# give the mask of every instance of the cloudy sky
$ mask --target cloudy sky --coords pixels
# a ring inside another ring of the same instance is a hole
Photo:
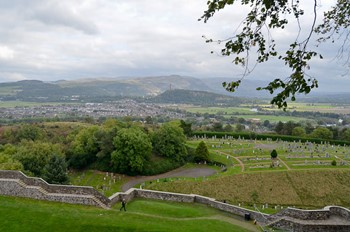
[[[34,79],[46,81],[68,79],[131,76],[146,76],[169,75],[173,74],[196,77],[227,77],[238,78],[243,72],[242,68],[234,66],[229,58],[209,53],[213,50],[218,52],[221,48],[214,44],[206,44],[201,35],[216,39],[224,39],[230,36],[242,20],[245,10],[238,6],[228,8],[222,11],[206,24],[198,20],[206,8],[206,0],[44,0],[0,0],[0,82]],[[325,59],[313,61],[309,74],[318,78],[321,85],[323,80],[335,80],[348,83],[349,74],[340,61],[334,60],[336,56],[338,47],[330,43],[319,48]],[[259,79],[273,79],[286,75],[286,70],[281,63],[273,61],[267,64],[259,65],[249,77]],[[276,32],[273,36],[278,41],[281,48],[295,39],[297,26],[292,26],[287,30]],[[322,0],[320,4],[319,11],[326,9],[332,1]],[[303,22],[311,22],[311,13],[306,11]],[[302,27],[307,29],[309,24]],[[312,45],[317,43],[312,41]]]

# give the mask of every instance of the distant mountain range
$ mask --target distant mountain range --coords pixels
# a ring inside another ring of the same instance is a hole
[[[270,99],[272,96],[265,91],[257,91],[256,87],[262,87],[267,85],[267,81],[245,79],[237,90],[233,93],[227,92],[222,86],[222,81],[230,82],[234,79],[222,78],[213,78],[201,79],[175,75],[169,76],[162,76],[135,78],[130,77],[120,78],[104,78],[71,80],[63,80],[52,82],[44,82],[36,80],[27,80],[15,82],[4,83],[0,83],[0,100],[44,101],[96,101],[111,100],[123,97],[145,97],[156,96],[170,90],[176,90],[180,89],[185,90],[201,91],[236,97],[266,99]],[[350,94],[338,94],[332,102],[339,100],[350,99]],[[316,101],[322,97],[320,92],[315,95],[309,96],[304,100],[312,101]],[[168,95],[169,99],[174,99],[177,97]],[[329,99],[331,94],[328,94],[324,99]],[[176,92],[176,94],[185,94],[185,92]],[[210,96],[214,98],[221,98],[219,97]],[[168,92],[167,94],[173,93],[175,92]],[[189,99],[193,97],[188,95]],[[197,92],[195,95],[200,96]],[[165,94],[163,97],[168,98]]]
[[[0,83],[0,98],[3,100],[35,100],[39,99],[43,100],[54,101],[69,99],[73,97],[77,97],[87,99],[92,98],[111,97],[134,96],[156,96],[168,90],[181,89],[189,90],[204,91],[233,96],[248,97],[261,97],[255,88],[259,86],[254,83],[246,82],[240,87],[236,93],[230,93],[224,90],[222,86],[222,81],[233,81],[218,78],[200,79],[175,75],[169,76],[146,77],[140,78],[107,78],[93,79],[67,80],[63,80],[52,82],[45,82],[34,80],[27,80],[15,82],[4,83]]]

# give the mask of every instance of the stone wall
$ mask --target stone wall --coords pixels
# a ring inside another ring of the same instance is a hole
[[[108,198],[107,198],[92,187],[73,186],[67,185],[57,185],[49,184],[41,178],[32,177],[28,177],[21,172],[17,171],[6,171],[0,170],[0,195],[7,195],[20,196],[38,199],[57,201],[57,199],[70,199],[69,201],[63,201],[61,202],[74,203],[81,204],[81,202],[86,202],[86,198],[94,199],[95,203],[91,204],[91,200],[89,205],[95,205],[104,207],[108,206],[110,202]],[[7,181],[11,181],[17,183],[10,188],[12,189],[8,189],[9,185],[6,185]],[[38,194],[34,194],[35,191],[39,193],[45,194],[48,196],[46,197],[41,196],[41,198],[35,197]],[[22,189],[31,189],[32,194],[23,194],[25,191]],[[71,199],[77,199],[73,202]]]
[[[136,197],[141,198],[163,200],[179,202],[185,202],[189,203],[194,202],[204,204],[209,206],[223,211],[232,213],[243,217],[247,214],[249,214],[251,218],[261,222],[267,222],[269,215],[246,209],[236,206],[217,201],[215,199],[198,195],[192,194],[183,194],[167,192],[156,191],[150,190],[134,189],[130,189],[124,193],[117,193],[110,197],[111,205],[113,205],[122,199],[129,201]]]
[[[350,211],[347,209],[343,207],[335,206],[328,206],[324,208],[330,211],[332,215],[336,215],[341,217],[344,218],[350,222]]]
[[[316,210],[304,210],[293,208],[287,208],[274,215],[276,216],[274,217],[282,217],[284,216],[293,218],[297,219],[306,220],[324,220],[329,218],[331,214],[331,212],[330,211],[326,209]]]
[[[93,196],[89,195],[62,194],[54,193],[49,193],[40,187],[36,186],[29,186],[25,184],[19,180],[11,179],[0,179],[0,194],[3,195],[23,197],[41,200],[53,201],[69,203],[74,204],[79,204],[96,206],[105,208],[106,206],[104,205]]]
[[[141,198],[162,200],[180,202],[197,202],[227,212],[242,216],[249,214],[250,218],[256,220],[260,223],[287,230],[300,231],[311,231],[315,232],[320,231],[350,231],[350,210],[342,207],[330,206],[320,210],[304,210],[288,208],[274,215],[269,215],[221,202],[211,198],[193,194],[184,194],[147,190],[137,189],[133,188],[123,193],[117,193],[108,198],[103,195],[91,187],[60,185],[52,185],[39,178],[28,177],[21,172],[15,171],[0,171],[0,195],[4,195],[24,197],[43,200],[54,201],[77,204],[91,205],[106,208],[110,207],[123,199],[130,201],[135,198]],[[329,217],[339,217],[346,222],[341,225],[331,224],[327,224]]]
[[[350,225],[348,224],[341,224],[313,223],[309,221],[304,221],[304,222],[293,220],[286,218],[280,218],[280,219],[275,222],[274,222],[272,226],[276,228],[283,229],[284,231],[303,232],[349,232],[350,230]]]

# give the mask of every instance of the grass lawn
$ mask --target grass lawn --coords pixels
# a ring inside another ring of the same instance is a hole
[[[167,202],[148,200],[135,200],[127,204],[127,212],[120,212],[117,206],[110,210],[105,210],[93,207],[66,204],[53,202],[39,201],[21,198],[0,196],[0,231],[12,232],[13,231],[27,232],[34,231],[48,231],[52,232],[59,231],[68,231],[72,232],[79,231],[96,231],[100,232],[107,231],[178,231],[249,231],[260,231],[252,224],[235,218],[230,215],[217,210],[206,207],[202,205],[181,203]]]
[[[111,175],[111,173],[98,171],[94,170],[87,170],[85,171],[71,171],[69,175],[70,179],[72,185],[85,186],[91,186],[102,193],[103,194],[107,196],[107,197],[112,195],[117,192],[121,191],[121,186],[125,183],[130,179],[130,177],[123,175],[119,174],[115,174]]]

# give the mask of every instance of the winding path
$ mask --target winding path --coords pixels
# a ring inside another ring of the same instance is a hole
[[[169,172],[157,175],[151,176],[138,176],[134,177],[129,181],[123,185],[121,189],[124,192],[136,185],[139,184],[149,181],[163,178],[176,177],[193,177],[191,178],[199,177],[210,176],[216,173],[217,173],[217,171],[211,168],[205,167],[185,168],[181,167],[181,168],[176,169]]]
[[[239,226],[250,231],[254,232],[258,232],[260,231],[257,226],[253,224],[231,216],[220,215],[216,215],[204,217],[197,217],[181,218],[177,218],[164,216],[154,215],[136,212],[130,212],[129,210],[128,214],[140,215],[143,216],[155,218],[160,219],[166,219],[182,221],[199,220],[216,220],[223,221],[229,223],[233,225]]]
[[[240,159],[236,157],[231,155],[224,152],[218,151],[220,150],[214,150],[219,153],[233,158],[238,162],[241,167],[241,172],[244,172],[245,168],[244,164]]]

